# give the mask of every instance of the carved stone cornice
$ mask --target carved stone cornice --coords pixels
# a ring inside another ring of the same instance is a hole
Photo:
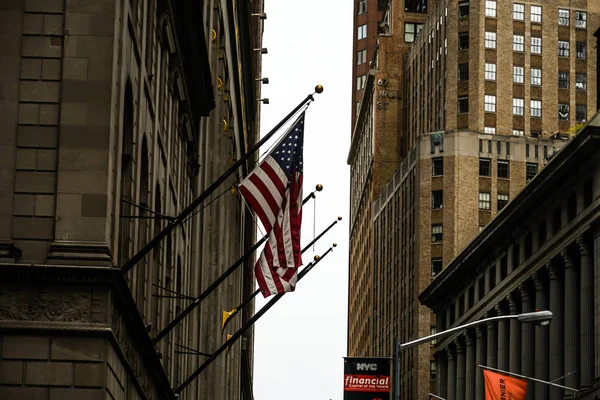
[[[582,256],[586,256],[589,255],[589,251],[588,246],[585,241],[583,237],[583,235],[581,235],[577,237],[576,242],[578,246],[580,253]]]
[[[573,267],[572,261],[571,260],[566,250],[564,248],[560,253],[562,260],[563,258],[564,265],[566,269],[569,268]]]

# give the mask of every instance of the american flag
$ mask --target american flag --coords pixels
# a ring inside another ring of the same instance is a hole
[[[264,159],[239,185],[239,190],[261,221],[268,236],[267,242],[255,266],[255,273],[258,284],[264,297],[275,294],[294,291],[297,278],[297,270],[301,263],[300,232],[302,217],[302,204],[304,113],[302,113],[279,143]]]

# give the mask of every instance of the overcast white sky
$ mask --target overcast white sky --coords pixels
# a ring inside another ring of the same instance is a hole
[[[319,84],[324,86],[324,93],[317,95],[306,113],[304,155],[304,194],[310,193],[318,182],[324,185],[324,190],[317,195],[316,210],[317,215],[316,228],[317,234],[340,215],[344,219],[318,242],[314,252],[307,251],[303,258],[306,265],[315,254],[321,254],[337,241],[338,247],[330,254],[298,284],[294,293],[287,294],[256,323],[255,330],[254,396],[256,400],[303,400],[308,399],[341,400],[343,396],[343,358],[346,354],[348,250],[349,169],[346,163],[350,140],[352,41],[352,0],[306,0],[301,2],[286,0],[265,0],[265,11],[268,17],[265,22],[264,43],[269,53],[263,56],[263,77],[270,78],[270,84],[263,86],[263,97],[270,98],[270,104],[262,107],[261,133],[265,134]],[[313,238],[313,202],[308,202],[303,211],[303,246]],[[257,310],[267,302],[259,295],[255,306]]]

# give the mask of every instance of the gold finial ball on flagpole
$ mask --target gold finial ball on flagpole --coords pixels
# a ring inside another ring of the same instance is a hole
[[[321,184],[317,184],[316,187],[316,191],[320,192],[321,191],[323,190],[323,185]]]
[[[319,261],[321,257],[319,255],[315,255],[314,257],[314,261]]]
[[[324,90],[322,85],[318,85],[315,87],[315,91],[317,94],[321,94],[323,91]]]
[[[342,216],[338,216],[338,221],[341,221],[342,220]]]

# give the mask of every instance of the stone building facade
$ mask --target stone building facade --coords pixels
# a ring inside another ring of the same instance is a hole
[[[245,264],[165,338],[154,346],[150,339],[190,303],[184,296],[196,296],[254,243],[253,223],[231,185],[251,167],[252,160],[125,275],[118,270],[253,144],[258,137],[261,60],[262,28],[263,2],[140,0],[63,1],[12,0],[0,3],[0,125],[0,276],[0,397],[48,399],[87,398],[174,398],[173,390],[198,367],[203,357],[183,352],[183,346],[210,354],[224,342],[217,311],[238,304],[254,287],[251,263]],[[242,381],[250,379],[252,331],[181,393],[181,398],[251,398],[250,392],[241,393]],[[230,327],[235,330],[250,314],[250,310]]]
[[[439,331],[487,317],[522,313],[538,310],[550,310],[555,315],[549,326],[522,324],[515,320],[492,322],[439,339],[435,345],[438,386],[435,393],[447,399],[483,399],[483,375],[479,364],[552,382],[578,390],[574,392],[534,382],[529,382],[527,399],[561,399],[565,398],[594,399],[600,395],[600,339],[598,327],[598,278],[600,239],[598,224],[600,189],[599,150],[600,116],[596,115],[584,130],[565,146],[516,198],[446,267],[420,296],[420,301],[436,313]]]

